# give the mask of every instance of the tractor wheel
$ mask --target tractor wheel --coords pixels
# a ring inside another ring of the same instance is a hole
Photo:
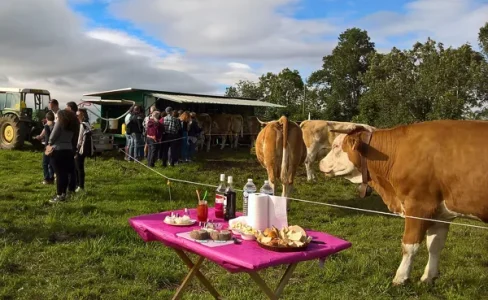
[[[23,123],[19,121],[17,117],[13,115],[7,115],[9,116],[0,117],[0,149],[21,149],[24,143],[25,133],[25,127]]]

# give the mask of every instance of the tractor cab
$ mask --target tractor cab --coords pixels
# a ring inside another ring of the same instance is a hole
[[[39,146],[37,141],[34,137],[42,131],[42,122],[48,109],[47,106],[50,100],[50,95],[49,91],[41,89],[21,88],[0,88],[0,149],[18,149],[22,147],[25,141],[29,141],[35,146]]]

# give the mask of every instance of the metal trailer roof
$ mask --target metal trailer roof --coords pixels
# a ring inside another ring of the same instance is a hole
[[[208,104],[231,105],[249,106],[264,107],[285,107],[280,105],[256,100],[251,100],[236,98],[231,98],[227,97],[223,98],[208,97],[200,96],[180,95],[176,95],[163,93],[152,93],[152,96],[163,99],[179,103],[193,103]]]
[[[108,95],[113,95],[131,92],[141,92],[149,94],[155,97],[179,103],[194,103],[209,104],[232,105],[250,106],[267,107],[286,107],[281,105],[280,105],[258,100],[253,98],[243,98],[239,97],[233,98],[215,95],[208,95],[187,93],[183,93],[164,91],[148,90],[144,89],[130,88],[126,88],[85,94],[82,96],[89,96],[102,97]]]
[[[0,87],[0,92],[4,92],[23,93],[33,93],[49,95],[51,93],[47,90],[42,89],[24,88],[14,88],[10,87],[8,88]]]

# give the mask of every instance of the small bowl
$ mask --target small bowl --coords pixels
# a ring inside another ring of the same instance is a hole
[[[241,238],[244,240],[250,240],[248,241],[256,240],[256,236],[253,234],[247,234],[241,233]]]

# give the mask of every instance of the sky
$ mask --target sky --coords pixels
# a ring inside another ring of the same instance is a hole
[[[387,52],[394,46],[403,49],[409,48],[417,41],[424,42],[429,37],[448,46],[457,47],[467,42],[478,50],[477,36],[479,29],[488,19],[488,0],[421,0],[413,1],[393,0],[389,1],[329,0],[41,0],[0,0],[0,86],[42,88],[50,90],[52,96],[63,102],[80,100],[85,93],[129,87],[222,95],[227,87],[240,80],[256,80],[265,72],[278,72],[284,68],[297,69],[304,79],[321,67],[323,56],[330,54],[340,33],[352,26],[367,30],[378,51]]]

